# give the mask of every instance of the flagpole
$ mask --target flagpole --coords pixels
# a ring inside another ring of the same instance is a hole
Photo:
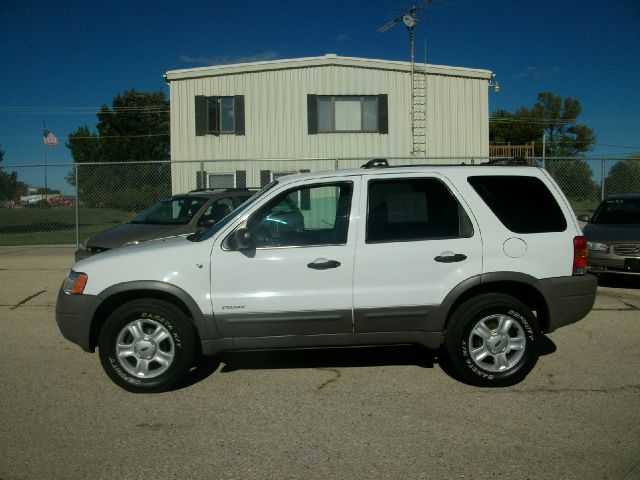
[[[47,173],[47,145],[43,140],[44,154],[44,168],[45,190],[45,199],[47,199],[48,190]],[[46,127],[44,119],[43,122],[43,135],[46,130]]]

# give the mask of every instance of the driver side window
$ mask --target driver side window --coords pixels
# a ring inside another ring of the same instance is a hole
[[[257,248],[329,245],[346,244],[353,185],[349,182],[336,184],[327,184],[303,187],[290,190],[276,197],[249,219],[247,227]]]

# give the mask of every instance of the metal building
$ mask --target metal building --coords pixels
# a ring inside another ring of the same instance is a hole
[[[171,153],[175,191],[201,186],[258,186],[281,174],[304,170],[317,170],[318,159],[412,157],[488,156],[488,86],[493,74],[487,70],[416,64],[412,87],[411,63],[406,62],[344,57],[328,54],[324,56],[207,67],[169,71],[165,76],[170,88],[171,114]]]

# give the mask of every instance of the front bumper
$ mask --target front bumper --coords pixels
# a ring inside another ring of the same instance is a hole
[[[59,330],[66,339],[78,345],[86,351],[91,352],[95,351],[95,346],[92,341],[91,334],[91,326],[93,317],[101,302],[97,296],[89,295],[77,295],[65,294],[61,287],[57,298],[56,309],[56,320]]]
[[[610,254],[600,254],[600,255],[590,252],[588,270],[590,273],[599,274],[609,273],[631,275],[640,275],[640,271],[637,267],[631,268],[629,264],[629,261],[640,262],[640,257],[626,257]]]
[[[560,327],[574,323],[585,317],[591,310],[595,301],[597,288],[597,277],[588,274],[568,277],[563,277],[546,279],[536,282],[536,287],[545,297],[549,312],[549,321],[546,327],[546,333],[550,333]]]

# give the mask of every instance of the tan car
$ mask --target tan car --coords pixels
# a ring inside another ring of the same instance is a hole
[[[580,217],[580,220],[588,222],[583,230],[588,243],[589,253],[589,261],[588,272],[597,274],[608,273],[634,275],[640,275],[640,193],[631,195],[618,195],[610,196],[602,201],[591,218]]]
[[[126,245],[134,244],[153,239],[193,233],[200,229],[206,229],[212,226],[253,195],[254,191],[247,189],[215,189],[209,190],[195,191],[163,199],[141,213],[129,223],[120,225],[91,236],[75,253],[75,260],[78,261],[92,255]]]

